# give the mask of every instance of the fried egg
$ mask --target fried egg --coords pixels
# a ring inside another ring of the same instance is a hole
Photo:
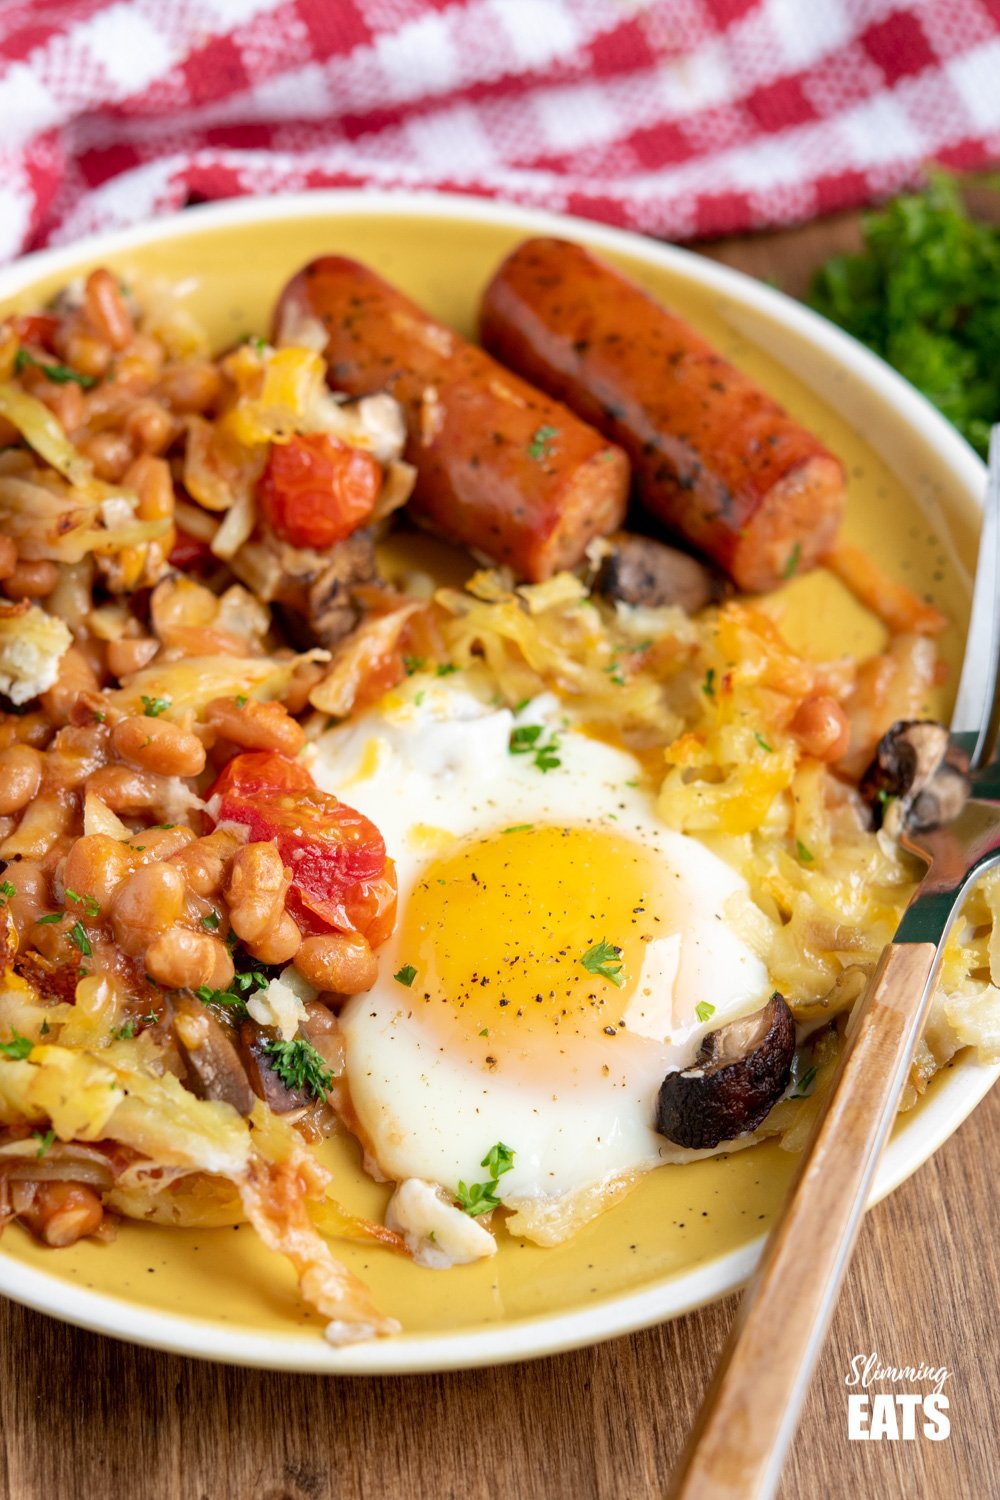
[[[572,726],[555,696],[539,697],[516,713],[482,700],[459,678],[421,675],[318,742],[314,773],[318,783],[366,813],[381,830],[398,875],[400,919],[380,954],[376,986],[349,1000],[341,1014],[348,1090],[356,1129],[374,1169],[393,1182],[419,1179],[451,1194],[491,1176],[481,1164],[498,1142],[513,1152],[513,1163],[496,1184],[495,1196],[533,1223],[564,1222],[566,1203],[601,1203],[601,1190],[685,1154],[653,1130],[658,1089],[667,1071],[690,1064],[707,1030],[763,1004],[770,989],[765,965],[733,928],[732,910],[749,897],[742,878],[696,840],[663,827],[635,757]]]

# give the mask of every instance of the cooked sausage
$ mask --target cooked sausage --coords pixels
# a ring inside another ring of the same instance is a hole
[[[424,312],[367,268],[345,257],[327,256],[312,262],[290,282],[279,301],[275,322],[277,341],[292,342],[320,322],[326,334],[325,352],[332,387],[356,396],[387,390],[403,404],[408,434],[405,456],[418,472],[408,512],[428,528],[496,562],[509,565],[520,578],[534,583],[581,561],[589,541],[614,529],[622,520],[627,498],[628,464],[625,454],[565,408],[533,388]]]
[[[482,342],[497,358],[562,401],[626,450],[633,462],[637,491],[650,511],[725,569],[742,590],[767,590],[796,571],[810,568],[832,546],[845,503],[843,465],[750,379],[725,361],[702,337],[622,275],[575,244],[555,239],[532,239],[519,246],[501,266],[484,295],[481,312]]]
[[[605,597],[638,606],[657,607],[676,605],[689,614],[694,614],[722,596],[723,586],[721,578],[692,556],[646,536],[620,532],[609,538],[594,581],[594,589]]]

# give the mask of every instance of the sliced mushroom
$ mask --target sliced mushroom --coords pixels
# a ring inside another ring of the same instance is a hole
[[[219,1021],[203,1005],[191,998],[178,993],[173,1000],[174,1030],[182,1055],[188,1066],[188,1083],[192,1092],[201,1098],[229,1103],[244,1117],[251,1113],[255,1100],[254,1093],[236,1047]]]
[[[277,1114],[285,1114],[305,1108],[313,1102],[308,1090],[288,1088],[275,1069],[273,1058],[266,1049],[267,1043],[280,1040],[280,1034],[274,1028],[265,1028],[248,1019],[240,1028],[240,1051],[252,1089]]]
[[[359,621],[359,612],[351,591],[359,585],[377,582],[377,576],[372,535],[367,531],[358,531],[336,546],[331,553],[327,565],[308,591],[308,623],[319,645],[331,647],[351,631]]]
[[[292,643],[304,649],[315,644],[331,648],[356,626],[361,614],[353,595],[354,588],[378,582],[373,536],[369,530],[358,530],[324,554],[296,550],[272,540],[281,561],[281,574],[272,591],[273,602],[285,631]]]
[[[692,1067],[668,1074],[660,1088],[655,1128],[670,1141],[690,1149],[707,1149],[755,1129],[787,1088],[795,1046],[795,1024],[790,1010],[782,995],[775,993],[761,1010],[731,1022],[706,1036]]]
[[[884,827],[893,838],[905,831],[925,832],[952,821],[961,811],[969,795],[970,785],[966,767],[951,742],[947,727],[936,721],[897,721],[879,741],[874,758],[859,782],[860,793],[872,810],[875,827]]]
[[[677,605],[689,614],[694,614],[719,597],[722,591],[721,584],[711,570],[692,556],[645,536],[618,531],[602,545],[602,556],[593,586],[596,592],[631,605],[654,607]]]

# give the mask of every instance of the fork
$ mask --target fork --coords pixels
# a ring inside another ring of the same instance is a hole
[[[1000,424],[991,431],[988,481],[965,659],[952,722],[952,743],[969,762],[973,793],[954,822],[928,833],[902,835],[900,843],[928,867],[848,1024],[844,1052],[785,1203],[742,1302],[669,1491],[670,1500],[767,1500],[774,1492],[857,1235],[882,1150],[889,1133],[936,985],[944,944],[970,885],[1000,861],[1000,753],[985,758],[999,702],[997,683],[1000,654]]]

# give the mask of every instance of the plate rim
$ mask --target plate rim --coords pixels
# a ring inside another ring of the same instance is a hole
[[[332,1349],[315,1327],[293,1333],[243,1332],[184,1315],[148,1309],[27,1265],[0,1247],[0,1294],[78,1327],[167,1352],[243,1366],[306,1373],[377,1375],[407,1374],[488,1366],[565,1352],[656,1325],[731,1294],[749,1278],[766,1237],[762,1235],[735,1250],[708,1260],[688,1272],[564,1312],[483,1325],[457,1333],[403,1334],[395,1338]],[[291,218],[341,218],[356,214],[472,221],[573,239],[657,265],[765,315],[871,387],[931,443],[968,499],[981,508],[986,466],[940,412],[878,356],[812,310],[748,274],[680,247],[582,218],[462,194],[354,189],[324,189],[200,205],[133,226],[110,230],[28,254],[0,269],[0,300],[15,296],[40,279],[92,259],[241,223],[259,224]],[[1000,1064],[989,1065],[962,1056],[913,1120],[893,1137],[880,1163],[869,1206],[889,1194],[930,1158],[970,1115],[1000,1075]]]

